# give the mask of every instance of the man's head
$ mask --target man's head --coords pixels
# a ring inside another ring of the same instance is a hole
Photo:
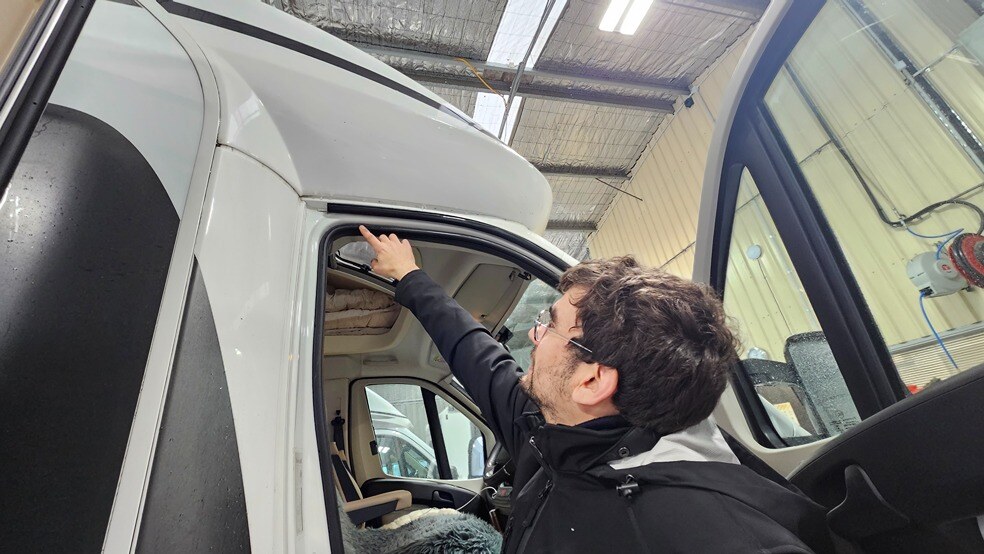
[[[667,434],[690,427],[709,416],[726,385],[729,367],[737,361],[737,340],[727,325],[720,300],[711,289],[651,268],[640,267],[631,256],[585,262],[569,269],[561,278],[560,289],[563,295],[552,307],[550,329],[530,330],[535,346],[524,386],[538,404],[548,422],[573,425],[598,417],[619,413],[634,425]]]

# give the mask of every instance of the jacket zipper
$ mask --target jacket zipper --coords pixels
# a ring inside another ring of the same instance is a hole
[[[522,538],[516,552],[521,553],[525,551],[531,536],[532,530],[536,525],[540,517],[548,496],[552,488],[553,484],[548,471],[548,479],[544,488],[538,495],[538,499],[537,504],[532,513],[523,522]],[[546,472],[546,467],[543,463],[543,459],[542,454],[537,446],[533,437],[530,437],[529,443],[535,452]]]

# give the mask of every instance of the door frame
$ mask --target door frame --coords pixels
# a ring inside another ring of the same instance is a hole
[[[405,208],[328,202],[322,207],[329,220],[318,243],[316,286],[313,324],[312,381],[314,423],[325,509],[327,514],[330,547],[342,551],[340,517],[336,507],[337,497],[330,455],[329,419],[325,407],[323,348],[324,322],[326,274],[331,253],[328,249],[336,239],[345,236],[358,236],[358,225],[365,225],[371,229],[382,228],[411,240],[422,240],[467,248],[500,257],[523,268],[539,279],[554,287],[558,286],[560,274],[570,266],[569,262],[530,240],[491,224],[455,215],[419,211]],[[318,201],[309,199],[309,205]]]

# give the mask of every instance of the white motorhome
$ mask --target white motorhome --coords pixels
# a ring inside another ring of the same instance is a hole
[[[422,507],[451,507],[496,520],[509,507],[483,490],[500,481],[508,459],[418,323],[392,301],[393,283],[370,272],[356,231],[359,224],[412,239],[420,265],[514,353],[529,349],[525,334],[535,314],[555,300],[558,276],[575,261],[542,238],[551,204],[549,184],[533,167],[439,97],[359,50],[267,5],[229,0],[51,0],[24,4],[20,40],[11,42],[0,81],[0,252],[0,512],[0,548],[5,550],[342,552],[338,499],[378,497],[372,516],[383,521]],[[886,348],[852,279],[830,246],[810,198],[797,188],[760,107],[769,83],[817,14],[837,2],[774,1],[749,45],[718,127],[707,172],[695,277],[723,289],[737,188],[744,168],[753,173],[767,204],[787,218],[777,224],[810,297],[826,308],[816,310],[823,332],[792,340],[813,366],[799,364],[795,347],[783,370],[799,381],[755,381],[740,371],[715,414],[720,425],[830,509],[838,533],[867,548],[890,548],[903,538],[925,551],[955,544],[973,550],[978,516],[984,512],[980,458],[981,371],[970,370],[912,398],[886,369]],[[779,417],[758,402],[778,383],[815,401],[795,408],[812,436],[776,432]],[[833,358],[843,378],[819,393],[802,375],[831,376]],[[484,473],[474,471],[476,454],[489,460]]]

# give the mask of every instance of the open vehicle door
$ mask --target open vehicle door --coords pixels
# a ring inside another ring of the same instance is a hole
[[[984,424],[983,301],[980,286],[983,236],[984,110],[978,100],[984,95],[984,14],[979,3],[845,0],[817,1],[773,1],[747,49],[717,124],[704,183],[694,279],[710,283],[723,294],[727,311],[737,319],[744,345],[732,388],[725,395],[717,416],[760,456],[828,510],[830,526],[844,541],[844,552],[976,552],[984,549],[980,516],[984,513],[984,439],[978,429]]]

